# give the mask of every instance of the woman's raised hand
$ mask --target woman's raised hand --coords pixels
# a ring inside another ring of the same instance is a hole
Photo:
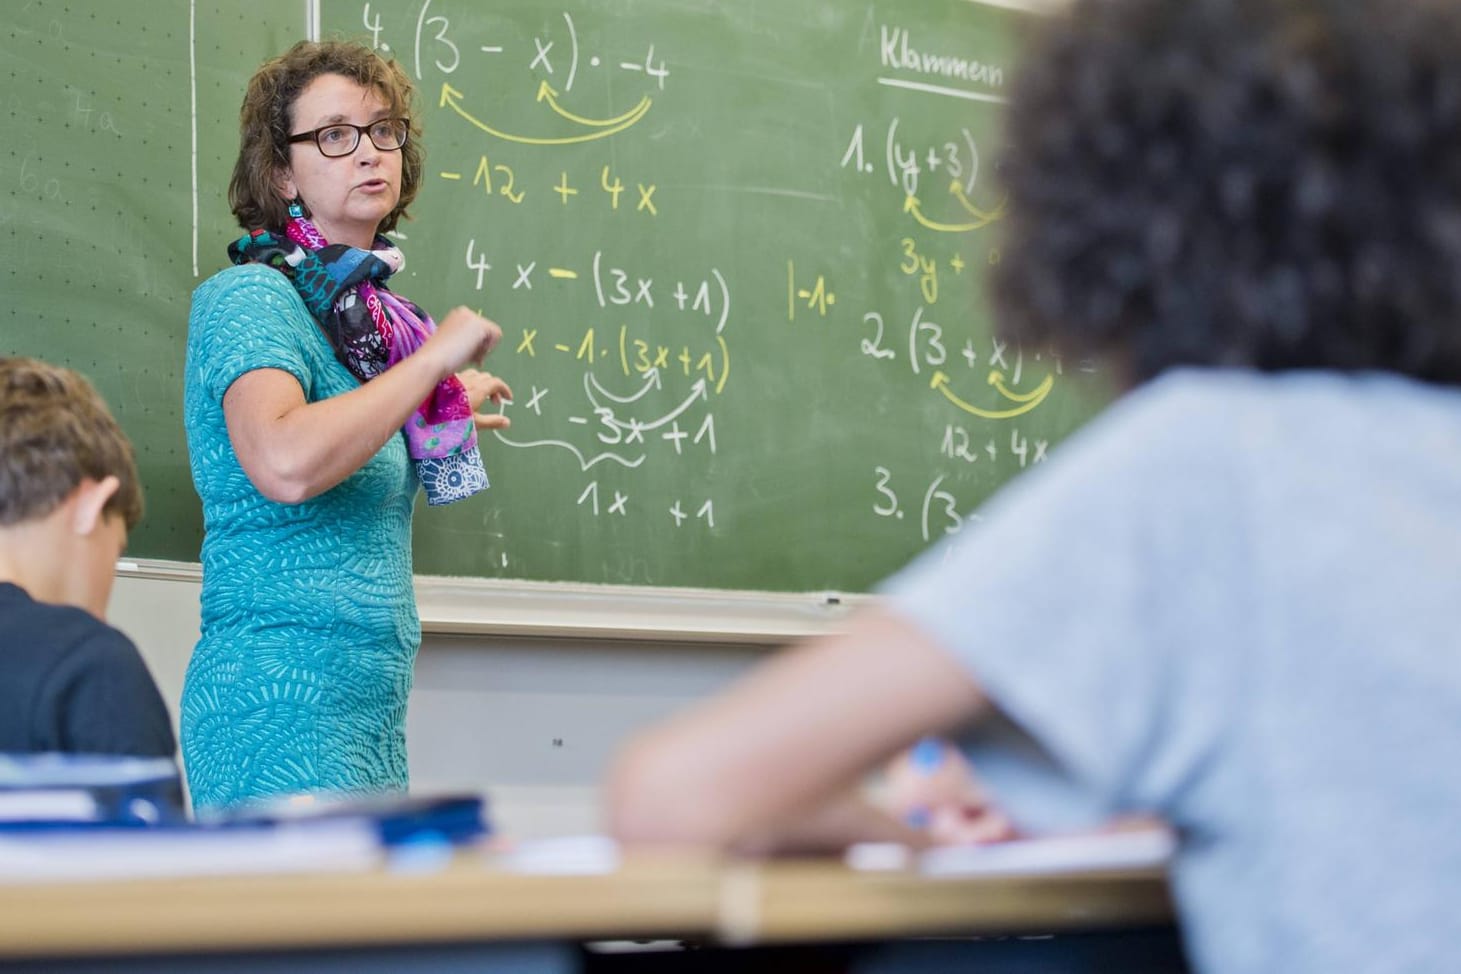
[[[421,348],[422,353],[428,351],[436,356],[441,368],[441,379],[466,367],[475,366],[492,351],[501,337],[501,328],[494,322],[463,306],[458,306],[450,311],[439,323],[435,332]]]

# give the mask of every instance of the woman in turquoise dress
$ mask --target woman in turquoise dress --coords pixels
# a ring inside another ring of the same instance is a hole
[[[503,380],[472,367],[490,352],[502,333],[496,324],[465,308],[451,310],[438,324],[387,284],[404,259],[388,237],[419,189],[423,161],[410,115],[412,85],[398,66],[357,43],[303,42],[262,66],[248,85],[241,112],[241,145],[229,191],[232,210],[246,233],[228,248],[231,264],[195,289],[190,316],[185,381],[185,419],[194,483],[203,505],[201,636],[189,665],[181,702],[181,743],[191,797],[198,811],[303,793],[363,794],[405,791],[408,785],[404,722],[420,632],[412,585],[410,534],[415,493],[424,486],[430,504],[456,501],[487,487],[476,430],[506,426],[506,417],[477,410],[512,395]]]

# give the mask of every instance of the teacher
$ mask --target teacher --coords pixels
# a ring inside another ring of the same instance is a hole
[[[241,110],[240,148],[229,189],[231,208],[246,234],[227,249],[233,265],[203,282],[193,294],[187,345],[184,412],[193,480],[203,506],[201,636],[187,670],[180,708],[182,752],[193,806],[202,812],[305,792],[354,795],[405,791],[409,787],[404,724],[420,630],[413,593],[410,536],[414,497],[421,486],[432,505],[465,498],[487,487],[476,429],[506,427],[506,417],[477,410],[512,397],[503,380],[473,368],[501,338],[498,325],[463,307],[452,310],[439,323],[387,285],[405,258],[388,238],[421,187],[422,155],[411,113],[413,87],[403,71],[365,46],[343,42],[302,42],[262,66],[249,82]]]

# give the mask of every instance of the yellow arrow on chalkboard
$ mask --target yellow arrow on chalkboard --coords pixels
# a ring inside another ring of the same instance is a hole
[[[647,113],[651,102],[646,95],[635,110],[621,120],[590,132],[573,136],[557,137],[534,137],[511,134],[492,127],[467,112],[460,103],[463,93],[444,81],[438,107],[449,107],[466,121],[488,134],[504,140],[526,144],[555,145],[582,143],[607,137],[630,127]]]
[[[639,104],[629,111],[610,119],[591,119],[572,113],[561,107],[557,101],[558,91],[544,80],[540,85],[536,98],[537,101],[546,101],[551,109],[560,116],[581,125],[592,127],[607,127],[623,123],[632,124],[647,111],[651,103],[649,96],[644,96]]]
[[[969,223],[953,224],[934,221],[924,216],[921,210],[920,202],[916,196],[910,194],[905,198],[904,211],[913,215],[914,219],[926,228],[937,231],[955,233],[966,232],[978,229],[988,223],[988,219]]]
[[[1053,376],[1048,374],[1041,384],[1028,393],[1014,393],[1004,383],[1003,373],[998,370],[992,370],[988,377],[988,383],[1008,399],[1017,402],[1029,402],[1042,400],[1049,391],[1053,383]]]
[[[991,371],[988,380],[1003,396],[1021,405],[1003,410],[989,410],[974,406],[957,396],[948,386],[949,378],[943,371],[935,370],[929,387],[939,391],[955,406],[974,415],[989,419],[1007,419],[1016,417],[1035,409],[1048,394],[1053,386],[1053,375],[1049,373],[1035,389],[1028,393],[1013,393],[1004,385],[1002,373],[997,370]]]
[[[1003,197],[993,210],[986,211],[970,202],[964,192],[958,180],[954,180],[950,187],[950,192],[965,210],[973,216],[982,221],[979,225],[980,227],[1003,217],[1005,212],[1007,200]]]

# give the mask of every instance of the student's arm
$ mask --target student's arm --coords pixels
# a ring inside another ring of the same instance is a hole
[[[222,400],[231,443],[245,473],[263,495],[281,503],[301,503],[337,485],[365,464],[402,426],[437,383],[460,368],[487,355],[501,334],[498,326],[467,309],[457,308],[447,315],[433,335],[416,352],[372,380],[345,394],[309,403],[297,378],[280,369],[263,368],[244,373],[230,385]]]
[[[750,856],[835,854],[858,842],[882,842],[897,843],[910,848],[923,848],[936,843],[930,831],[912,827],[870,802],[859,791],[849,790],[791,816],[789,820],[758,829],[749,830],[728,845],[734,852]]]
[[[850,819],[837,813],[837,804],[854,791],[862,775],[927,733],[951,729],[975,717],[985,705],[983,694],[959,664],[910,623],[879,608],[855,617],[847,634],[820,639],[784,653],[724,693],[633,740],[611,770],[606,797],[610,830],[623,841],[639,844],[753,846],[801,823],[799,845],[812,844],[804,826],[822,821],[834,844],[845,844],[847,823],[861,821],[875,831],[892,820]],[[872,840],[897,833],[861,835]]]

